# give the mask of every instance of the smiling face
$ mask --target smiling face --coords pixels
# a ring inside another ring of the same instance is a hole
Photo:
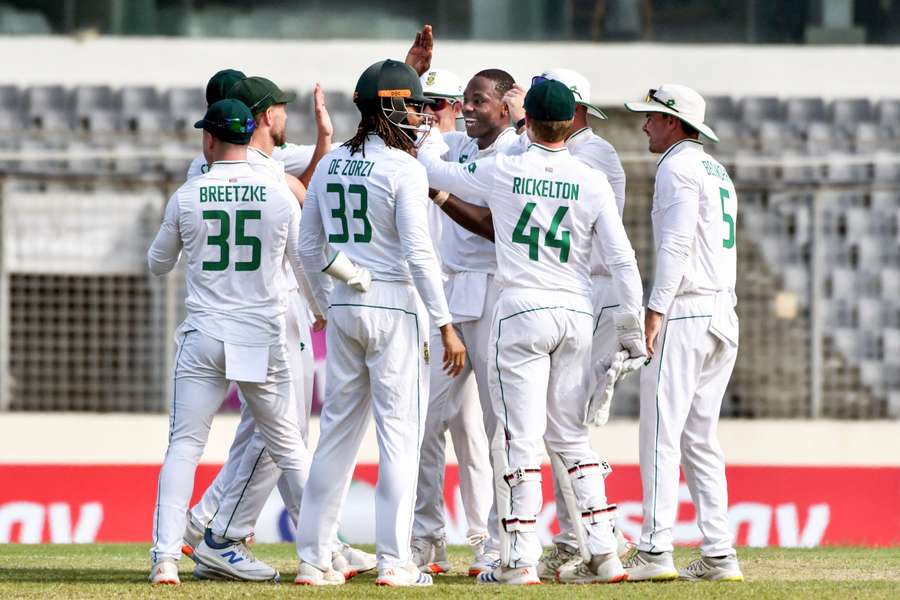
[[[451,98],[435,98],[436,102],[434,105],[426,105],[424,109],[425,112],[434,116],[436,126],[443,133],[454,131],[456,130],[456,118],[460,115],[461,109],[461,102]]]
[[[649,142],[649,151],[653,153],[663,153],[673,144],[684,136],[680,123],[678,119],[668,114],[652,112],[646,114],[646,118],[642,130],[647,134]]]
[[[466,131],[469,136],[477,139],[487,141],[488,146],[504,128],[508,125],[509,115],[508,109],[497,90],[493,81],[487,78],[476,76],[470,80],[464,92],[462,112],[465,119]]]

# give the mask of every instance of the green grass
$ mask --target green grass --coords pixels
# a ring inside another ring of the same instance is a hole
[[[181,598],[200,599],[314,597],[319,598],[355,598],[378,597],[411,598],[422,596],[446,598],[620,598],[813,598],[817,600],[861,598],[900,598],[900,548],[874,550],[859,548],[791,549],[741,549],[739,554],[746,579],[744,583],[702,583],[622,584],[610,586],[566,586],[551,584],[523,589],[477,586],[467,576],[450,574],[436,577],[435,585],[429,589],[384,589],[373,586],[374,574],[363,574],[340,588],[299,588],[290,584],[297,568],[293,545],[255,545],[256,555],[280,569],[286,584],[246,584],[194,581],[190,575],[193,563],[188,558],[181,561],[182,586],[153,588],[146,581],[149,568],[148,546],[143,544],[100,544],[95,545],[0,545],[0,598]],[[469,558],[467,548],[453,548],[451,556],[455,572],[464,574]],[[676,564],[683,567],[695,554],[687,549],[676,552]]]

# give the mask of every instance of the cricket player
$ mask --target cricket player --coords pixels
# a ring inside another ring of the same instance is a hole
[[[450,198],[459,213],[480,222],[488,211],[493,224],[500,294],[492,317],[490,379],[492,403],[499,425],[492,447],[501,540],[501,565],[478,576],[478,583],[539,584],[536,568],[542,552],[534,525],[541,506],[541,444],[562,463],[571,479],[567,483],[581,516],[584,563],[562,580],[574,583],[615,582],[625,580],[604,491],[604,467],[590,448],[588,428],[584,423],[584,401],[590,382],[590,357],[593,320],[590,273],[592,247],[597,242],[618,289],[623,310],[615,318],[619,345],[635,358],[646,356],[640,325],[641,284],[634,253],[618,214],[613,193],[604,175],[570,156],[564,141],[575,112],[575,96],[564,84],[547,80],[531,88],[525,98],[526,126],[533,143],[523,155],[500,155],[461,166],[440,160],[440,139],[426,140],[418,156],[428,171],[430,185],[463,198],[468,194],[487,199],[487,209]]]
[[[326,242],[372,274],[373,282],[365,293],[338,282],[330,298],[326,389],[321,418],[321,433],[301,506],[297,544],[301,561],[295,583],[309,585],[339,585],[345,580],[331,568],[330,546],[370,411],[374,415],[379,452],[379,472],[375,496],[377,584],[390,586],[431,585],[431,576],[420,572],[410,560],[409,550],[420,442],[427,404],[429,347],[427,341],[430,317],[442,334],[443,365],[456,376],[465,362],[465,349],[454,330],[441,283],[440,272],[428,234],[426,211],[428,184],[425,172],[413,156],[418,128],[428,117],[420,112],[425,99],[416,71],[403,63],[387,59],[365,69],[356,86],[354,100],[362,115],[357,135],[324,158],[315,171],[306,200],[307,214],[301,229],[303,263],[313,272],[328,267],[322,256]]]
[[[488,366],[492,355],[489,347],[491,318],[498,293],[494,275],[497,267],[496,251],[490,241],[458,225],[447,211],[453,208],[450,202],[440,215],[439,254],[445,278],[444,287],[457,332],[468,348],[468,359],[462,375],[466,377],[473,375],[477,384],[487,441],[492,439],[497,423],[490,400]],[[443,136],[447,148],[443,156],[445,160],[458,164],[470,164],[475,160],[506,152],[517,145],[518,137],[510,122],[509,110],[502,97],[516,84],[511,75],[501,69],[487,69],[479,72],[469,80],[464,90],[462,109],[466,132],[450,132]],[[497,529],[496,507],[493,498],[487,524],[487,537],[473,536],[471,542],[475,557],[469,568],[470,577],[493,570],[499,562],[499,533]],[[417,537],[420,556],[432,555],[439,560],[446,549],[436,534],[429,537]],[[440,373],[434,372],[431,393],[439,397],[446,389],[449,398],[458,393],[450,387],[455,383]],[[464,195],[463,200],[481,206],[486,206],[487,200],[476,195]],[[449,195],[443,190],[436,195],[439,201]]]
[[[483,557],[487,530],[487,522],[493,496],[493,486],[489,460],[489,446],[483,423],[482,409],[472,369],[453,379],[444,374],[437,360],[431,364],[429,404],[421,448],[411,548],[412,560],[424,572],[435,574],[447,572],[451,569],[446,547],[444,487],[446,432],[450,432],[458,464],[460,494],[467,523],[467,538],[475,554],[472,575],[489,566],[493,559]],[[434,116],[435,127],[443,133],[456,132],[457,121],[462,119],[463,88],[456,74],[442,69],[430,69],[420,77],[424,94],[433,103],[425,106],[425,112]],[[433,242],[440,262],[441,232],[445,224],[440,209],[433,203],[428,203],[429,225]],[[430,348],[441,348],[440,331],[432,326]],[[459,227],[454,223],[446,223],[448,227]]]
[[[645,317],[645,333],[651,361],[640,372],[640,463],[643,491],[643,525],[637,552],[626,563],[630,581],[675,579],[739,581],[743,578],[732,543],[727,516],[727,489],[724,458],[716,433],[721,402],[737,357],[739,327],[735,307],[737,197],[732,181],[724,167],[704,150],[700,135],[717,142],[716,134],[704,123],[705,101],[697,92],[683,85],[665,84],[649,91],[644,102],[626,102],[628,110],[647,114],[643,130],[648,135],[650,152],[660,154],[651,213],[657,267]],[[673,531],[678,507],[679,463],[696,508],[698,524],[703,537],[699,557],[679,573],[672,562]]]
[[[532,86],[549,79],[559,81],[572,91],[576,100],[576,110],[572,125],[565,139],[566,147],[572,156],[604,174],[613,190],[620,219],[624,212],[626,178],[624,169],[616,151],[610,143],[592,131],[588,122],[588,116],[604,120],[608,118],[600,108],[590,103],[591,95],[590,83],[583,75],[571,69],[556,68],[545,71],[532,79]],[[592,301],[594,315],[593,338],[591,356],[592,378],[586,402],[591,413],[602,413],[602,417],[592,419],[597,424],[605,423],[609,413],[609,405],[600,406],[596,397],[601,374],[605,372],[608,359],[617,349],[613,316],[619,305],[609,270],[601,259],[602,252],[598,245],[594,250],[591,261]],[[543,579],[553,579],[563,565],[581,558],[575,533],[559,483],[559,476],[554,472],[554,492],[560,532],[554,538],[554,545],[542,558],[538,567],[538,574]],[[506,95],[513,122],[520,122],[524,117],[524,90],[517,86]],[[624,537],[620,529],[616,528],[620,557],[624,557],[633,546]],[[523,150],[529,142],[527,135],[521,135]]]
[[[240,101],[228,99],[213,103],[195,127],[203,129],[203,149],[210,171],[183,184],[168,202],[162,226],[147,254],[150,271],[159,276],[172,270],[183,249],[187,257],[187,317],[178,329],[169,445],[160,475],[154,520],[151,583],[179,584],[177,566],[196,467],[207,439],[211,422],[223,399],[228,381],[236,381],[274,460],[287,479],[290,504],[298,504],[311,457],[302,442],[285,349],[283,260],[287,257],[297,281],[306,281],[299,257],[299,209],[295,199],[284,191],[284,184],[269,173],[253,169],[247,161],[247,148],[254,126],[251,112]],[[247,548],[235,558],[239,561],[255,562]]]
[[[251,435],[233,477],[223,489],[214,517],[208,524],[208,533],[194,549],[192,557],[198,564],[194,574],[201,578],[226,578],[251,581],[272,579],[278,571],[261,561],[234,561],[231,557],[244,549],[243,540],[251,535],[255,524],[277,480],[291,519],[296,525],[299,506],[288,504],[286,482],[266,449],[265,440],[258,430]],[[248,161],[253,168],[267,170],[277,180],[285,182],[283,192],[290,195],[282,164],[271,157],[272,149],[285,140],[286,104],[294,99],[292,94],[284,92],[268,79],[260,77],[248,77],[234,84],[227,96],[252,107],[255,126],[247,152]],[[318,286],[321,295],[313,301],[308,295],[305,300],[297,292],[297,283],[290,273],[285,273],[289,284],[285,292],[288,309],[287,331],[288,357],[303,443],[307,444],[309,418],[311,406],[313,365],[308,306],[327,306],[327,285]],[[335,540],[333,550],[333,565],[348,578],[375,567],[375,556],[352,548]],[[319,314],[312,328],[321,330],[324,320]],[[311,277],[325,277],[318,272]]]

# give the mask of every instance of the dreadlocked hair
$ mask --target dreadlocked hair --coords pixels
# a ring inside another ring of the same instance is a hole
[[[376,103],[371,105],[358,105],[362,114],[356,134],[349,140],[342,145],[349,148],[352,155],[360,151],[365,159],[365,151],[364,146],[366,137],[370,134],[376,135],[382,139],[386,146],[398,149],[411,155],[416,156],[416,148],[414,142],[403,130],[391,123],[384,114],[380,105]]]

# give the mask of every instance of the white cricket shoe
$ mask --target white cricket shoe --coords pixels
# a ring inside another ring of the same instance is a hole
[[[412,540],[410,548],[410,560],[418,567],[421,572],[433,575],[450,572],[451,566],[447,554],[446,539],[436,539],[416,538]]]
[[[579,552],[575,551],[565,544],[557,543],[550,549],[546,551],[539,561],[537,568],[537,574],[540,579],[555,579],[560,568],[571,562],[576,562],[582,560]]]
[[[194,550],[192,557],[198,564],[202,564],[206,568],[200,571],[209,578],[209,571],[215,571],[224,579],[255,582],[280,581],[280,576],[277,570],[255,557],[244,540],[234,541],[230,540],[220,543],[213,539],[211,530],[207,529],[203,540]]]
[[[187,513],[187,522],[183,538],[181,553],[193,559],[194,550],[202,541],[204,537],[205,527],[194,519],[192,514],[189,510]]]
[[[479,584],[529,585],[538,585],[542,583],[537,574],[536,567],[520,567],[516,568],[499,566],[492,571],[480,573],[475,580]]]
[[[426,573],[422,573],[414,563],[410,562],[405,565],[391,567],[380,569],[378,577],[375,581],[375,585],[382,586],[400,587],[409,586],[431,586],[433,582],[432,576]]]
[[[679,572],[679,578],[684,581],[696,582],[701,581],[719,581],[738,582],[743,581],[743,575],[735,554],[719,558],[707,557],[701,557],[693,561],[685,568]]]
[[[156,585],[180,585],[180,581],[177,564],[173,559],[163,559],[153,564],[149,577],[149,583]]]
[[[678,578],[678,572],[674,565],[671,552],[664,552],[656,554],[636,550],[625,560],[623,565],[628,575],[628,582],[651,581],[670,581]]]
[[[586,563],[582,560],[570,562],[562,566],[558,571],[556,578],[557,582],[571,584],[618,583],[626,580],[628,576],[622,565],[621,561],[615,551],[607,554],[592,556],[590,561]]]
[[[363,551],[342,543],[340,551],[332,552],[332,568],[342,574],[347,580],[361,573],[374,569],[377,565],[377,559],[375,555]]]
[[[346,580],[344,576],[333,568],[330,568],[324,571],[307,562],[301,560],[298,569],[298,573],[294,581],[296,585],[319,586],[330,586],[343,585]]]
[[[627,539],[623,532],[613,524],[613,532],[617,541],[617,553],[621,561],[624,561],[632,552],[636,550],[636,545]]]
[[[491,572],[500,565],[500,556],[498,551],[485,549],[488,538],[487,534],[472,535],[468,540],[469,545],[473,548],[474,559],[468,570],[468,576],[475,577],[484,572]]]

